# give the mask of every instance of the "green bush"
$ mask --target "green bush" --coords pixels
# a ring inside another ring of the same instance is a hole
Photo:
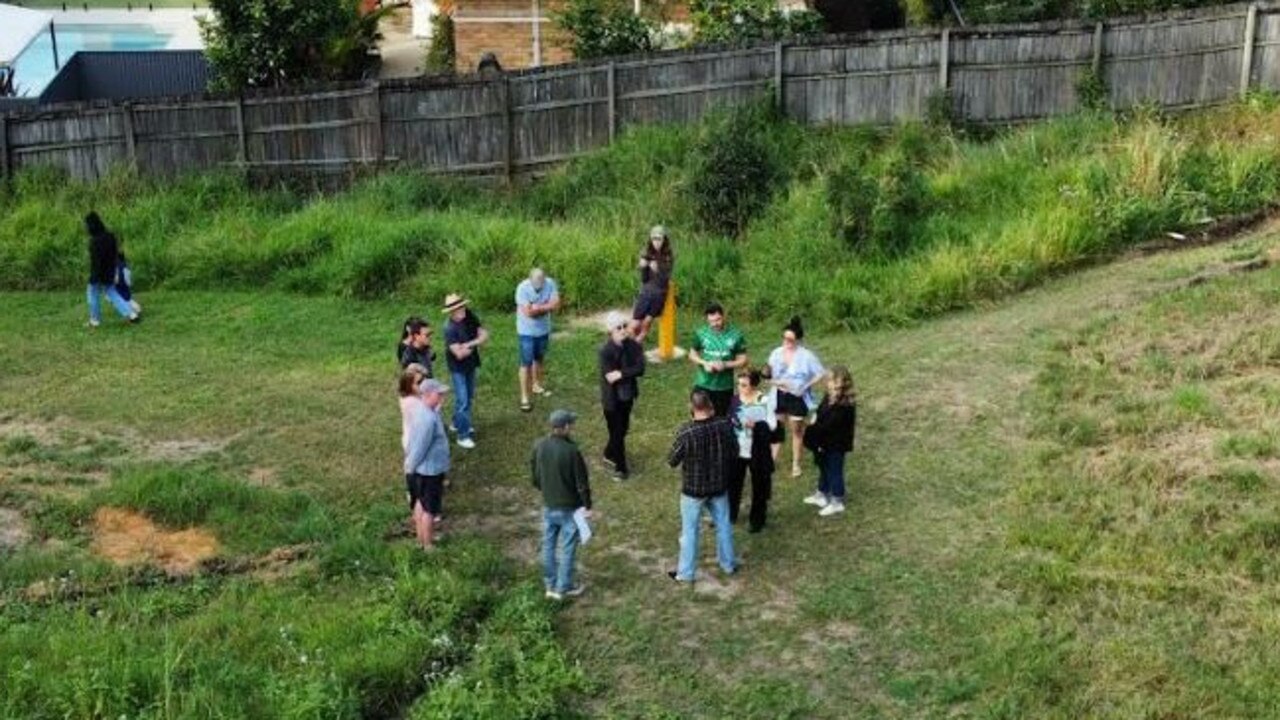
[[[568,0],[562,10],[553,15],[556,22],[568,37],[569,48],[577,59],[583,60],[655,50],[655,39],[659,30],[656,24],[642,16],[634,13],[628,0]]]
[[[782,11],[773,0],[691,0],[690,12],[693,28],[693,41],[698,44],[742,44],[761,41],[801,38],[819,35],[825,30],[825,23],[822,15],[811,10]]]
[[[451,13],[439,12],[431,18],[432,38],[425,57],[425,68],[427,72],[444,73],[453,73],[456,69],[456,46],[454,22]]]
[[[689,195],[702,226],[713,232],[738,237],[744,232],[749,222],[762,212],[783,180],[783,168],[768,140],[771,125],[776,122],[775,111],[768,105],[757,103],[731,110],[725,117],[716,119],[708,125],[694,150],[693,165],[690,172]]]

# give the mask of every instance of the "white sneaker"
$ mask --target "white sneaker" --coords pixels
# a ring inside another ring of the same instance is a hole
[[[831,516],[845,511],[844,503],[839,501],[831,501],[824,506],[819,512],[819,516]]]
[[[581,583],[563,592],[563,595],[567,597],[577,597],[582,595],[585,591],[585,585]]]
[[[87,325],[89,328],[94,329],[98,328],[100,325],[99,321],[90,320]]]
[[[536,395],[547,397],[551,396],[551,392],[543,386],[537,385],[535,384],[532,388],[532,392]]]
[[[811,495],[804,498],[803,503],[820,507],[825,507],[828,503],[825,495],[820,492],[816,492]]]
[[[467,449],[472,449],[476,447],[476,444],[473,439],[469,438],[464,438],[457,440],[457,446]]]
[[[139,303],[135,300],[131,300],[127,302],[135,314],[141,314],[142,309]]]
[[[560,601],[564,599],[564,595],[560,593],[549,589],[545,591],[544,596],[547,599],[556,601]]]
[[[450,423],[448,426],[448,431],[451,433],[456,434],[457,430],[454,424]]]

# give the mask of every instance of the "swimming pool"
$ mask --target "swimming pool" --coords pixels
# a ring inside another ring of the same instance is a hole
[[[112,24],[81,25],[69,24],[55,24],[58,60],[63,65],[76,51],[130,51],[164,49],[170,42],[171,34],[148,25]],[[16,82],[20,95],[33,97],[39,95],[55,75],[53,41],[47,30],[39,36],[17,59],[14,65]]]

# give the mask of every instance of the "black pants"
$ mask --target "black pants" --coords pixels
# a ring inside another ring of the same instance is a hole
[[[734,392],[732,389],[728,390],[711,390],[700,388],[707,393],[715,411],[716,417],[729,417],[729,409]]]
[[[768,502],[771,496],[773,467],[771,462],[740,458],[736,458],[733,466],[728,489],[730,521],[736,525],[748,469],[751,473],[751,505],[749,521],[750,527],[755,530],[763,528],[766,522]]]
[[[609,438],[603,456],[614,464],[618,472],[624,473],[628,472],[625,441],[630,423],[630,417],[634,401],[617,401],[613,408],[605,408],[604,414],[608,430]]]

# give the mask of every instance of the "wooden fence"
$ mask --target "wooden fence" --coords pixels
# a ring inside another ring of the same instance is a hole
[[[936,97],[951,104],[951,113],[978,123],[1009,123],[1069,113],[1078,109],[1080,80],[1089,71],[1102,80],[1110,106],[1120,110],[1144,103],[1175,110],[1224,103],[1251,89],[1280,90],[1280,1],[1092,23],[1064,23],[876,33],[730,49],[702,49],[541,68],[491,77],[425,78],[238,97],[177,98],[122,104],[46,108],[0,118],[0,174],[44,163],[64,168],[76,179],[94,179],[121,162],[133,165],[144,175],[164,176],[217,167],[238,167],[253,171],[346,171],[395,162],[441,173],[512,177],[537,171],[606,144],[632,124],[695,122],[714,107],[739,103],[771,91],[790,117],[811,124],[884,124],[923,117]]]

